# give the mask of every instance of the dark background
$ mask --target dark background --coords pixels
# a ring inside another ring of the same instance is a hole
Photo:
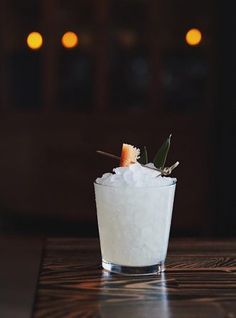
[[[136,0],[69,0],[65,1],[53,0],[0,0],[0,59],[1,63],[0,88],[0,233],[15,233],[57,235],[96,236],[97,232],[93,185],[94,179],[113,168],[117,164],[113,160],[98,156],[95,152],[98,148],[119,155],[122,143],[127,142],[139,146],[146,145],[152,157],[164,139],[172,132],[173,136],[168,165],[178,160],[182,163],[174,173],[178,180],[171,236],[233,236],[235,232],[235,161],[235,112],[236,106],[235,83],[236,66],[235,15],[232,1]],[[75,31],[79,38],[79,45],[71,50],[61,46],[61,36],[67,31]],[[43,46],[35,51],[28,48],[26,44],[27,35],[33,31],[39,31],[43,36]],[[202,31],[202,42],[196,46],[187,45],[184,34],[194,26]]]

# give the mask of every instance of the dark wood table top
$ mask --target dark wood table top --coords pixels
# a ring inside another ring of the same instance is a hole
[[[33,317],[37,318],[78,317],[114,317],[131,318],[156,317],[171,318],[175,317],[188,318],[197,317],[232,318],[236,317],[236,240],[226,241],[194,240],[182,239],[170,241],[168,256],[166,262],[166,272],[160,275],[140,277],[127,277],[109,273],[102,270],[100,264],[99,240],[91,239],[54,238],[46,240],[46,246],[42,262],[38,285]]]
[[[35,299],[35,294],[42,253],[42,239],[34,237],[4,236],[0,235],[0,318],[29,318],[32,314],[32,309]]]

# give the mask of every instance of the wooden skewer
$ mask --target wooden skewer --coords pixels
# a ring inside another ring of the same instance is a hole
[[[97,150],[96,152],[100,154],[104,155],[108,157],[114,158],[115,159],[120,160],[120,157],[117,156],[103,151]]]
[[[157,171],[161,173],[160,175],[166,175],[164,176],[170,175],[175,168],[179,165],[179,163],[178,161],[170,167],[165,167],[164,169],[152,168],[145,165],[141,164],[142,167]],[[99,154],[112,158],[118,160],[120,160],[120,157],[103,151],[97,150],[96,152]],[[130,162],[133,163],[135,162]]]

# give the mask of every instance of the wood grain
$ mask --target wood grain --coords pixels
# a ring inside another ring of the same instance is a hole
[[[236,317],[236,240],[228,241],[216,241],[176,240],[170,243],[169,251],[166,266],[166,272],[161,275],[155,275],[147,277],[125,277],[109,273],[102,270],[100,264],[99,241],[91,239],[55,239],[48,239],[43,261],[34,311],[34,318],[81,317],[136,317],[162,317],[166,318],[175,317],[217,317],[226,317],[231,318]]]

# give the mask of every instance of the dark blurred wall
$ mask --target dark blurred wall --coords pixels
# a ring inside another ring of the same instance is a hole
[[[219,97],[217,105],[216,122],[217,127],[216,134],[216,148],[215,155],[217,163],[215,174],[215,178],[217,186],[216,193],[216,200],[217,204],[216,209],[217,213],[216,226],[216,230],[218,234],[223,235],[227,234],[232,235],[236,235],[236,203],[235,188],[236,172],[235,168],[236,156],[236,96],[235,85],[236,63],[236,45],[233,34],[236,27],[236,23],[235,16],[233,12],[235,4],[234,1],[219,1],[219,19],[217,37],[219,45],[218,57],[219,73]]]
[[[97,156],[94,151],[101,149],[119,155],[122,142],[148,147],[151,157],[165,138],[172,132],[173,138],[168,164],[178,160],[182,163],[175,172],[178,180],[172,230],[172,235],[210,236],[215,235],[234,235],[235,223],[234,178],[235,140],[235,95],[234,91],[235,55],[233,6],[222,1],[217,3],[212,0],[192,2],[182,0],[118,1],[114,0],[90,1],[13,1],[1,0],[1,48],[0,52],[1,66],[0,83],[1,87],[0,146],[0,230],[5,231],[46,232],[50,234],[97,235],[93,183],[95,178],[112,169],[117,163],[111,160]],[[43,45],[38,51],[30,50],[26,44],[26,36],[33,30],[41,31],[44,40]],[[189,47],[185,40],[185,34],[191,27],[197,27],[202,31],[203,39],[198,46]],[[69,50],[61,46],[61,36],[70,29],[79,35],[79,45]]]

